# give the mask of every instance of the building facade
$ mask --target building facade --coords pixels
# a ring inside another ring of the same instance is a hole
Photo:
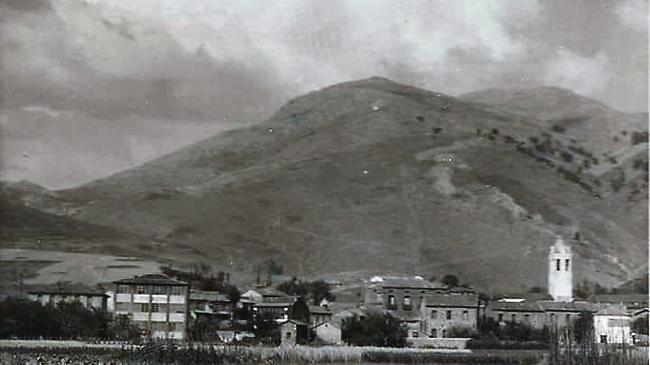
[[[116,286],[114,300],[114,309],[115,315],[126,315],[130,317],[131,322],[139,327],[147,337],[181,340],[186,338],[189,295],[189,284],[176,280],[161,274],[149,274],[121,280],[113,282]]]

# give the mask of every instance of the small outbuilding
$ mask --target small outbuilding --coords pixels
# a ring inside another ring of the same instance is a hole
[[[597,312],[594,315],[594,341],[607,344],[625,344],[623,343],[631,344],[633,342],[630,329],[630,317],[627,312],[620,308],[615,307],[611,307]]]

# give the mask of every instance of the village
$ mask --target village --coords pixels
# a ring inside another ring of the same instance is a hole
[[[46,307],[57,307],[63,303],[82,307],[86,310],[105,314],[111,324],[112,332],[94,340],[110,339],[136,343],[153,339],[185,343],[239,344],[290,347],[298,345],[375,346],[453,349],[503,347],[515,343],[532,348],[548,343],[549,335],[567,341],[567,334],[599,344],[614,344],[630,346],[648,346],[648,294],[593,293],[586,298],[576,297],[573,282],[573,257],[570,244],[559,238],[549,247],[548,264],[548,291],[504,295],[488,298],[466,285],[460,285],[452,274],[439,281],[416,276],[373,276],[356,285],[342,287],[341,282],[320,280],[305,282],[294,277],[268,274],[264,279],[258,275],[255,283],[247,287],[236,287],[230,283],[230,274],[221,273],[215,278],[168,268],[161,273],[152,273],[114,281],[111,286],[95,287],[66,283],[31,289],[21,298],[4,298],[22,304],[27,300]],[[12,328],[6,327],[1,331],[5,337],[21,338],[19,323]],[[31,333],[30,338],[46,339],[47,335]]]

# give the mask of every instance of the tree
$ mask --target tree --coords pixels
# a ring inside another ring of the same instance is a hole
[[[458,286],[459,280],[456,276],[451,274],[446,274],[442,279],[442,283],[448,286],[449,287],[453,287]]]
[[[646,316],[640,317],[633,321],[631,327],[633,333],[639,334],[648,335],[649,323],[649,318],[646,314]]]
[[[593,341],[593,314],[588,311],[582,311],[578,316],[578,317],[573,323],[573,330],[575,339],[578,343],[582,343],[586,341]]]
[[[264,344],[270,344],[277,345],[280,343],[281,337],[280,330],[279,326],[274,319],[273,314],[267,313],[263,315],[258,315],[254,317],[253,322],[253,332],[257,341]]]
[[[342,326],[342,339],[351,345],[360,346],[400,347],[406,347],[407,328],[400,320],[388,314],[371,314],[363,318],[356,316],[345,319]]]

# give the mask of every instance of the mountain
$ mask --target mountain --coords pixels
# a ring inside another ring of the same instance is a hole
[[[174,256],[178,263],[206,263],[224,270],[253,275],[256,266],[266,264],[271,259],[283,265],[286,273],[303,275],[345,272],[393,271],[432,275],[456,274],[462,280],[489,291],[511,291],[546,285],[546,255],[557,235],[581,238],[575,243],[577,280],[586,279],[614,287],[647,269],[647,226],[637,223],[647,219],[647,194],[633,194],[638,179],[629,181],[632,171],[648,181],[642,165],[605,162],[598,151],[592,151],[586,133],[580,143],[540,122],[544,107],[536,114],[524,110],[516,112],[465,97],[457,98],[392,82],[381,77],[330,86],[292,100],[263,123],[218,134],[133,169],[71,189],[56,192],[59,209],[68,218],[109,227],[155,242],[151,255]],[[555,88],[546,92],[560,94],[557,99],[572,97],[576,106],[599,104]],[[621,147],[620,154],[643,157],[631,150],[645,145]],[[621,180],[620,170],[628,174]]]

